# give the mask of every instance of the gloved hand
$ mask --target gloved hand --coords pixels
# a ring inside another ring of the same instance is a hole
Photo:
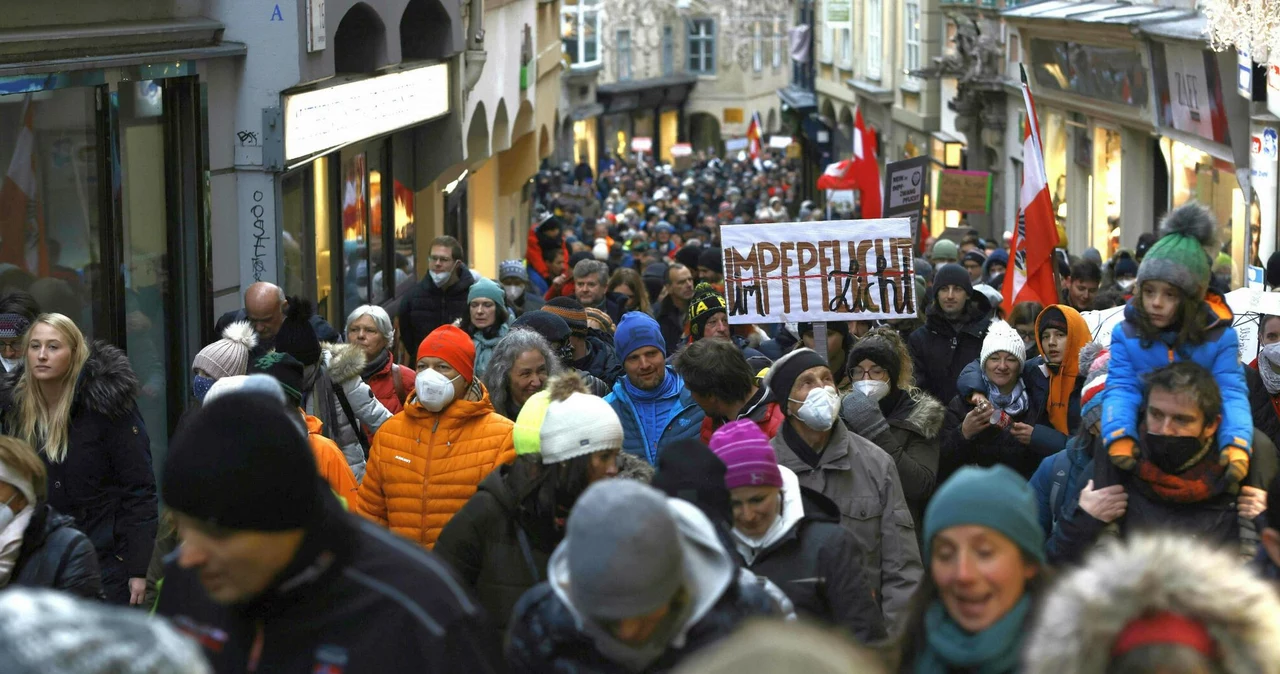
[[[1250,457],[1246,451],[1233,444],[1222,449],[1220,453],[1220,465],[1226,466],[1226,479],[1233,484],[1239,484],[1248,473]]]
[[[888,430],[888,424],[877,402],[871,400],[861,391],[855,389],[846,394],[842,401],[840,415],[847,427],[855,433],[867,439],[871,439]]]
[[[1132,470],[1139,455],[1139,450],[1133,439],[1127,437],[1123,437],[1115,441],[1109,445],[1108,450],[1109,457],[1112,463],[1118,468],[1122,470]]]

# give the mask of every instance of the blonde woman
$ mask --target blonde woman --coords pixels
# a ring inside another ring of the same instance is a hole
[[[23,372],[0,387],[0,403],[7,433],[32,444],[48,467],[48,505],[71,517],[96,547],[106,598],[116,604],[141,604],[157,526],[157,498],[147,433],[135,402],[139,386],[125,353],[103,342],[87,343],[77,326],[63,314],[40,314],[25,335]]]

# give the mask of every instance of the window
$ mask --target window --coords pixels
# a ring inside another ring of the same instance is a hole
[[[819,58],[822,63],[831,63],[833,60],[835,36],[835,29],[832,24],[824,22],[822,28],[823,28],[820,53]]]
[[[632,79],[632,57],[631,34],[630,30],[618,30],[616,34],[616,71],[615,76],[618,81],[625,81]]]
[[[715,27],[713,19],[693,19],[688,21],[688,69],[691,73],[711,75],[715,73]]]
[[[764,46],[762,22],[757,21],[753,23],[752,27],[753,57],[753,67],[754,71],[759,72],[763,69],[764,59],[763,50]]]
[[[570,67],[582,68],[598,65],[601,63],[598,38],[600,25],[599,0],[565,0],[562,12],[562,48]]]
[[[866,67],[866,76],[873,79],[879,79],[881,75],[882,29],[882,0],[868,0],[866,6],[867,46]]]
[[[910,72],[921,68],[921,26],[920,5],[919,0],[906,0],[904,7],[904,46],[903,67],[905,71]],[[904,86],[915,89],[919,89],[919,79],[908,76],[904,81]]]
[[[853,43],[851,27],[846,26],[838,29],[840,36],[840,63],[843,68],[852,68],[853,58]]]
[[[669,25],[664,25],[662,36],[662,70],[664,76],[671,76],[674,72],[674,41],[673,28]]]
[[[780,68],[782,64],[782,59],[786,49],[785,34],[785,24],[783,20],[779,19],[774,21],[774,26],[772,36],[772,67],[776,69]]]

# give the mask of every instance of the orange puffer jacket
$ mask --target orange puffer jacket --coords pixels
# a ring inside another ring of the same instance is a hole
[[[477,381],[465,400],[456,400],[439,413],[430,412],[416,402],[416,394],[411,394],[403,410],[384,423],[373,439],[364,480],[360,486],[357,513],[429,549],[446,524],[476,491],[479,483],[497,466],[514,460],[513,422],[495,413],[487,391]]]

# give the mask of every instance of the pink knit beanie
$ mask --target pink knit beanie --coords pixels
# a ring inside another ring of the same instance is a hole
[[[728,423],[715,431],[710,440],[709,447],[726,465],[725,486],[730,489],[746,486],[783,486],[782,476],[777,463],[776,455],[767,437],[752,420],[741,420]]]

